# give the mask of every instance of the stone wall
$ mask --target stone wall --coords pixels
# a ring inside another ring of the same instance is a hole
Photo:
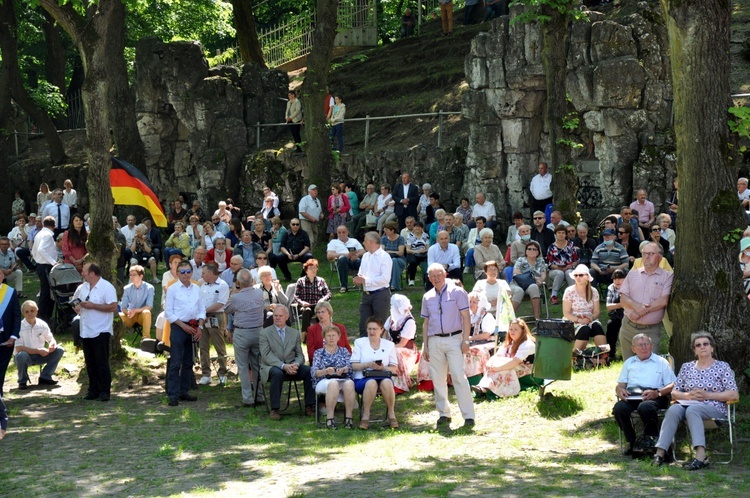
[[[261,69],[250,63],[240,69],[224,66],[209,69],[201,45],[195,42],[164,43],[154,38],[139,40],[136,50],[136,108],[138,127],[145,146],[149,179],[164,201],[175,199],[179,193],[195,193],[204,206],[215,206],[219,199],[239,196],[241,185],[240,176],[245,155],[255,146],[255,122],[283,122],[285,103],[278,99],[286,97],[288,86],[287,73]],[[264,127],[264,139],[272,140],[279,131]]]
[[[660,205],[671,188],[675,170],[673,134],[671,128],[671,76],[668,57],[668,41],[658,5],[639,2],[634,12],[617,20],[609,19],[599,12],[589,12],[590,22],[575,22],[571,30],[567,77],[564,83],[571,101],[570,109],[580,117],[579,140],[584,146],[582,156],[576,165],[581,184],[600,188],[601,202],[584,214],[584,219],[592,220],[631,201],[634,189],[649,188],[649,199]],[[545,127],[546,84],[541,52],[541,33],[537,25],[519,23],[511,26],[508,16],[493,20],[489,32],[479,34],[472,42],[471,52],[464,61],[469,89],[464,96],[463,113],[471,122],[464,192],[471,193],[484,190],[496,205],[500,219],[508,221],[512,212],[522,208],[526,213],[529,201],[528,185],[540,161],[549,161],[549,142]]]

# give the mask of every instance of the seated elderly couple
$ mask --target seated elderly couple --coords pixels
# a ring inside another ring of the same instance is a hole
[[[739,395],[734,373],[726,362],[715,360],[715,342],[711,334],[702,331],[691,334],[691,348],[698,360],[684,363],[676,378],[667,359],[653,353],[653,346],[648,334],[637,334],[632,340],[632,350],[635,355],[625,361],[616,386],[616,394],[619,399],[613,409],[613,414],[629,445],[624,454],[635,456],[637,448],[655,450],[652,465],[660,466],[664,463],[680,422],[686,420],[696,455],[682,466],[687,470],[698,470],[710,466],[706,451],[704,420],[713,418],[724,419],[728,416],[728,403],[737,402]],[[637,411],[644,424],[644,435],[637,441],[631,418],[633,411]],[[659,409],[667,410],[660,430],[658,420]],[[670,393],[675,404],[668,406]]]
[[[334,430],[336,426],[333,416],[336,404],[341,398],[345,406],[345,428],[354,428],[352,413],[355,404],[355,393],[363,394],[360,429],[368,429],[370,408],[378,392],[382,395],[387,407],[388,422],[391,428],[399,428],[395,413],[395,393],[391,376],[397,372],[397,360],[395,346],[392,342],[381,338],[383,334],[383,322],[374,316],[367,320],[367,337],[356,339],[352,354],[340,344],[341,332],[337,326],[329,321],[320,328],[324,342],[321,348],[314,351],[310,368],[306,365],[299,331],[287,326],[288,310],[284,305],[277,305],[273,311],[274,325],[261,330],[259,341],[261,382],[270,382],[271,420],[281,420],[280,405],[282,384],[284,380],[303,380],[306,416],[314,416],[315,394],[325,394],[328,418],[325,425]]]

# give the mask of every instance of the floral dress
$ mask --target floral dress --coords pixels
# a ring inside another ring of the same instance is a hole
[[[416,324],[412,315],[408,314],[399,324],[393,323],[390,316],[386,321],[384,327],[388,334],[391,341],[398,345],[402,337],[406,337],[409,339],[405,347],[396,346],[396,350],[398,361],[397,372],[397,376],[392,379],[397,393],[408,392],[413,384],[411,373],[420,358],[420,354],[414,341],[414,335],[416,331]]]
[[[493,357],[487,362],[485,375],[479,382],[479,387],[489,390],[498,397],[508,397],[517,395],[521,390],[519,378],[532,374],[533,364],[525,362],[526,359],[535,352],[535,343],[530,340],[526,340],[520,344],[515,355],[511,357],[511,345],[499,348]],[[512,369],[504,370],[496,370],[514,358],[520,359],[521,363]]]
[[[346,223],[348,213],[348,209],[342,213],[341,211],[345,204],[341,194],[336,196],[331,196],[332,200],[330,203],[332,207],[331,211],[333,215],[329,217],[326,233],[335,234],[338,227]],[[348,202],[346,202],[347,206]]]

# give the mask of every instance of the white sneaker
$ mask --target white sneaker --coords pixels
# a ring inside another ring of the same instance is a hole
[[[200,379],[199,384],[202,385],[210,385],[211,383],[211,377],[207,376],[204,376]]]
[[[219,376],[219,383],[220,385],[224,385],[226,384],[227,378],[226,376]]]
[[[408,285],[408,286],[413,287],[411,286],[415,286],[415,281],[413,280],[409,280]]]
[[[467,274],[469,273],[469,269],[468,267],[464,267],[463,274]]]

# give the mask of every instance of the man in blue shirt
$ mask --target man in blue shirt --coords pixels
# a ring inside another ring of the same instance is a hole
[[[123,289],[120,317],[126,327],[133,327],[136,323],[141,325],[142,329],[142,336],[145,338],[150,338],[150,334],[152,321],[152,314],[154,295],[154,286],[144,281],[145,275],[144,267],[140,265],[132,265],[129,271],[130,284],[126,285]]]
[[[429,247],[427,255],[428,257],[428,265],[435,263],[440,264],[446,272],[448,278],[462,280],[461,263],[460,252],[458,246],[449,242],[450,236],[448,232],[443,230],[437,233],[437,243]],[[426,285],[427,290],[432,289],[432,285],[429,281]]]

